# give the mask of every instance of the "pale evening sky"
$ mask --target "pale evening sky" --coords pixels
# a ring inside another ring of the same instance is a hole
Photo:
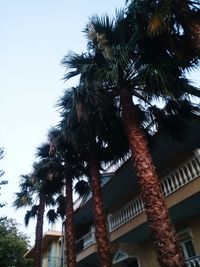
[[[37,146],[46,141],[46,135],[50,127],[55,125],[59,119],[55,104],[66,88],[71,86],[77,81],[72,81],[64,84],[62,80],[64,72],[64,67],[59,63],[69,50],[77,52],[85,51],[86,43],[84,36],[82,32],[87,22],[89,17],[95,14],[101,15],[106,13],[114,15],[116,8],[120,8],[124,6],[125,0],[111,0],[107,1],[87,0],[76,0],[72,1],[64,0],[0,0],[0,34],[1,38],[0,51],[0,122],[1,126],[0,135],[0,147],[4,147],[5,151],[5,155],[4,159],[0,161],[0,169],[4,169],[5,173],[3,178],[9,181],[8,185],[2,186],[0,198],[0,202],[4,201],[7,203],[6,207],[0,210],[1,215],[6,215],[11,218],[15,218],[20,225],[20,229],[31,236],[32,242],[34,234],[34,222],[30,224],[29,228],[23,227],[25,210],[17,211],[11,206],[14,199],[14,194],[18,189],[19,176],[30,172],[35,156],[35,150]]]
[[[55,104],[66,88],[71,86],[77,81],[72,81],[64,84],[62,80],[64,72],[64,67],[59,63],[69,50],[77,52],[85,51],[86,42],[82,31],[89,17],[95,14],[101,15],[106,13],[114,15],[116,8],[120,8],[124,6],[125,0],[104,0],[100,1],[94,0],[76,0],[72,1],[64,0],[0,0],[0,34],[1,38],[0,51],[0,123],[1,127],[0,134],[0,147],[4,147],[5,151],[5,155],[4,159],[0,161],[0,169],[5,169],[5,174],[3,178],[9,181],[8,185],[2,187],[0,198],[0,202],[5,201],[7,203],[6,207],[0,210],[1,215],[6,215],[11,218],[15,218],[20,225],[20,229],[31,236],[31,240],[33,241],[35,222],[31,223],[29,228],[23,228],[25,210],[17,211],[11,206],[14,199],[14,192],[18,191],[19,175],[29,173],[35,157],[35,150],[37,146],[46,141],[46,135],[50,127],[55,125],[59,119]],[[200,79],[197,72],[192,78],[196,82],[200,83]],[[44,227],[48,228],[48,224]]]

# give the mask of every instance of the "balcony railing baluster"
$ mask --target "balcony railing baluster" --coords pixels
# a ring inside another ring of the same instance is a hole
[[[193,257],[186,260],[187,267],[200,267],[200,256],[199,255],[194,257]]]

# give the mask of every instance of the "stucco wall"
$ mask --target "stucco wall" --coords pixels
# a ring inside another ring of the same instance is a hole
[[[57,240],[50,243],[47,250],[43,252],[43,254],[42,267],[55,267],[60,266],[60,247],[59,240]]]

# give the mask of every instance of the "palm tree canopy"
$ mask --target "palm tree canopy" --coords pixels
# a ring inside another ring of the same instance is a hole
[[[35,162],[33,166],[34,170],[33,175],[35,184],[35,188],[36,188],[47,194],[52,194],[60,191],[63,185],[63,167],[57,159],[53,158],[46,158],[39,161],[40,162]]]
[[[71,52],[64,58],[62,62],[67,69],[65,80],[76,75],[80,75],[80,83],[87,81],[94,84],[100,83],[104,88],[107,86],[111,89],[119,90],[119,86],[129,84],[132,94],[139,99],[152,98],[156,99],[168,95],[172,97],[177,98],[186,93],[193,94],[199,94],[199,90],[190,84],[186,78],[184,73],[186,69],[189,69],[196,66],[197,61],[184,62],[184,60],[177,58],[175,53],[169,50],[169,48],[164,46],[163,36],[150,37],[147,32],[147,18],[142,19],[143,14],[141,10],[141,17],[138,9],[130,9],[127,16],[123,13],[119,13],[115,20],[104,17],[99,17],[95,16],[91,18],[85,30],[86,35],[89,39],[88,45],[89,49],[87,53],[78,55],[75,53]],[[135,6],[141,2],[134,1]],[[145,10],[141,8],[145,15]]]
[[[55,151],[55,158],[59,161],[63,168],[63,171],[66,167],[72,178],[73,179],[78,179],[87,172],[84,166],[84,161],[81,157],[79,153],[77,153],[73,146],[68,142],[68,140],[67,136],[68,132],[66,132],[64,128],[62,128],[60,124],[58,127],[55,127],[50,130],[48,136],[50,142],[53,147],[54,147]]]
[[[163,104],[168,105],[169,102],[175,101],[175,102],[192,104],[189,95],[200,97],[200,90],[190,84],[189,80],[185,76],[185,70],[196,65],[196,61],[185,64],[182,60],[178,60],[175,54],[169,51],[167,47],[163,46],[163,41],[162,36],[150,37],[147,32],[148,23],[147,18],[141,18],[140,13],[143,10],[145,15],[145,8],[149,11],[146,6],[144,9],[140,8],[146,1],[134,1],[135,9],[129,7],[128,16],[120,12],[115,20],[109,19],[108,16],[102,17],[95,16],[91,18],[85,30],[86,35],[89,40],[88,45],[89,49],[87,53],[79,55],[71,52],[64,58],[62,63],[69,69],[65,77],[67,79],[75,75],[80,75],[80,87],[67,91],[61,106],[65,107],[68,100],[68,106],[67,111],[63,116],[65,117],[70,110],[76,111],[76,121],[81,121],[79,124],[75,123],[75,126],[80,125],[75,130],[79,131],[83,124],[82,121],[89,115],[94,115],[94,111],[90,112],[89,107],[93,105],[95,111],[99,109],[98,101],[107,90],[107,100],[111,96],[107,106],[111,105],[109,111],[114,107],[118,109],[118,115],[121,116],[119,100],[117,96],[123,87],[127,87],[134,98],[134,102],[140,102],[137,106],[143,126],[151,125],[155,121],[156,117],[152,120],[152,112],[155,101],[162,100]],[[87,121],[89,125],[92,122],[92,130],[95,129],[93,119]],[[103,105],[100,114],[106,111],[105,105]],[[89,127],[85,127],[85,136],[89,131]],[[148,124],[146,118],[150,118]],[[73,100],[76,104],[73,107]],[[78,99],[81,99],[82,105]]]
[[[60,126],[65,134],[68,141],[76,151],[85,159],[91,148],[94,146],[100,160],[107,160],[113,158],[113,154],[123,157],[128,151],[128,144],[122,125],[121,121],[118,116],[119,109],[113,105],[114,97],[112,92],[110,93],[105,90],[96,88],[97,89],[91,90],[87,85],[83,84],[76,87],[66,90],[63,97],[59,100],[59,105],[61,112],[62,119],[60,123]],[[115,149],[115,153],[112,153],[113,149]],[[121,138],[119,139],[119,134]]]
[[[151,0],[143,1],[135,0],[133,1],[126,1],[131,3],[127,8],[128,15],[132,20],[132,25],[139,20],[140,24],[142,22],[144,29],[151,39],[158,38],[164,42],[161,45],[167,48],[170,53],[173,53],[177,60],[182,60],[186,66],[192,62],[197,64],[200,54],[199,47],[195,47],[194,32],[190,28],[200,27],[200,4],[198,0],[191,1],[189,0],[183,1],[179,1],[174,0],[170,1],[161,0],[157,1],[149,1]]]

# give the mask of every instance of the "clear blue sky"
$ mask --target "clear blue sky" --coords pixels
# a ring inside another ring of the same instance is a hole
[[[86,43],[82,31],[89,17],[95,14],[101,15],[106,13],[114,15],[116,8],[121,8],[124,4],[126,0],[104,0],[100,1],[94,0],[76,0],[72,1],[62,0],[0,0],[0,90],[1,94],[0,101],[0,146],[5,147],[5,158],[0,161],[0,169],[5,169],[4,179],[8,179],[9,184],[2,187],[0,201],[5,201],[9,204],[0,211],[9,217],[16,218],[21,225],[22,230],[29,233],[33,238],[34,228],[34,223],[27,231],[23,225],[23,219],[25,211],[17,212],[10,206],[14,198],[14,194],[18,189],[18,183],[20,174],[25,174],[29,172],[34,160],[35,148],[45,141],[47,132],[49,128],[58,122],[58,114],[54,106],[55,103],[62,94],[64,89],[71,86],[75,81],[64,84],[62,80],[64,69],[60,62],[65,54],[70,50],[78,52],[85,51]],[[199,82],[198,74],[194,74],[193,78],[195,82]]]
[[[56,112],[55,103],[62,94],[64,89],[71,86],[75,81],[64,84],[62,80],[64,69],[60,62],[65,54],[70,50],[78,52],[85,51],[86,42],[82,31],[86,24],[90,16],[96,14],[101,15],[106,13],[114,15],[116,8],[121,8],[124,4],[126,0],[111,0],[107,1],[87,0],[76,0],[72,1],[62,0],[0,0],[0,34],[1,38],[0,49],[0,123],[1,127],[0,134],[0,146],[5,147],[5,155],[4,159],[0,161],[0,168],[5,170],[4,179],[8,179],[9,184],[2,187],[0,201],[4,200],[8,203],[6,207],[0,210],[9,217],[16,218],[21,225],[22,230],[29,233],[33,236],[34,230],[34,223],[28,230],[24,229],[23,222],[25,211],[21,212],[16,212],[11,206],[14,198],[14,194],[18,189],[19,175],[29,173],[34,160],[35,148],[46,141],[46,135],[49,128],[58,122],[58,113]]]

